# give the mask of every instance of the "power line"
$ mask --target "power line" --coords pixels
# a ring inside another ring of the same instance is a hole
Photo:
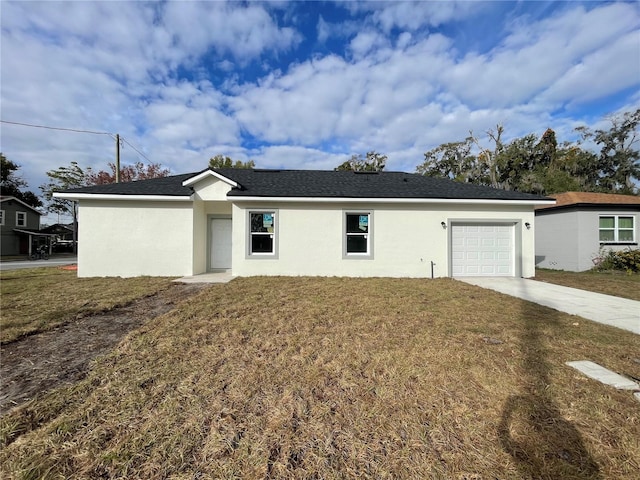
[[[112,133],[108,132],[93,131],[89,130],[76,129],[60,127],[55,127],[43,125],[30,124],[28,123],[0,120],[0,123],[4,123],[13,125],[24,126],[34,128],[39,128],[53,130],[74,132],[77,133],[83,133],[99,135],[107,135],[116,140],[116,135]],[[152,163],[152,161],[137,148],[123,137],[119,139],[128,145],[141,156],[149,162]]]
[[[103,132],[86,130],[66,128],[60,127],[54,127],[42,125],[38,125],[19,122],[8,121],[4,120],[0,120],[0,123],[4,123],[9,124],[29,127],[36,128],[40,128],[53,130],[68,131],[78,133],[84,133],[100,135],[107,135],[112,136],[113,134],[109,132]]]
[[[121,140],[128,145],[141,156],[149,162],[152,163],[152,161],[145,155],[128,141],[125,138],[121,137],[120,138]]]

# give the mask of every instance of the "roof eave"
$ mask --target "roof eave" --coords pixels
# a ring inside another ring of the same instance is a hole
[[[55,192],[52,196],[65,200],[72,200],[76,201],[85,200],[115,200],[138,201],[181,201],[188,202],[192,201],[191,196],[173,195],[142,195],[120,194],[103,194],[81,193],[73,193]]]
[[[553,205],[536,209],[536,213],[551,212],[562,210],[575,209],[587,209],[591,210],[598,209],[622,209],[626,210],[631,209],[640,209],[640,204],[636,203],[569,203],[571,204]]]
[[[294,203],[381,203],[404,204],[423,204],[427,203],[438,204],[466,204],[489,205],[527,205],[554,204],[555,200],[535,200],[513,199],[466,199],[456,198],[452,199],[444,198],[395,198],[373,197],[360,198],[356,197],[288,197],[266,196],[252,196],[228,195],[228,199],[233,202],[271,202]]]

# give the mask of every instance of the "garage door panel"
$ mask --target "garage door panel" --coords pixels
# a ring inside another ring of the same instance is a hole
[[[452,276],[514,276],[514,225],[501,225],[493,224],[477,225],[452,224],[451,244]]]

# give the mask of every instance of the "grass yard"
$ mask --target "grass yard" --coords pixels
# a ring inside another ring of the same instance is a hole
[[[535,279],[546,282],[589,291],[631,299],[640,301],[640,274],[627,274],[623,272],[606,271],[600,272],[591,271],[581,272],[574,272],[546,269],[536,269],[536,274]]]
[[[97,361],[86,379],[72,386],[58,389],[0,418],[0,478],[281,479],[404,478],[467,479],[636,479],[640,468],[640,406],[629,391],[621,392],[589,379],[563,364],[569,360],[591,359],[615,371],[640,377],[640,337],[453,280],[298,278],[246,278],[208,288],[127,336],[113,353]]]
[[[153,294],[169,286],[171,279],[144,277],[123,279],[103,278],[77,278],[76,272],[48,267],[22,270],[4,271],[0,272],[0,291],[2,311],[0,317],[0,344],[5,344],[26,335],[49,330],[80,316],[108,310],[124,305],[137,298]]]

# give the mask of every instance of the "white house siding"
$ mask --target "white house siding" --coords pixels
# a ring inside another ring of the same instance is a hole
[[[600,209],[576,209],[556,210],[552,212],[539,212],[536,218],[536,262],[538,267],[571,271],[585,271],[594,267],[594,259],[600,255],[601,248],[605,251],[612,250],[617,251],[629,248],[629,245],[600,245],[599,238],[599,216],[607,215],[635,216],[635,234],[636,242],[639,236],[638,225],[640,218],[640,210],[618,210],[604,206]]]
[[[295,275],[371,277],[376,276],[399,277],[431,277],[431,262],[433,262],[433,277],[450,277],[450,224],[455,221],[512,222],[518,231],[516,251],[517,275],[527,277],[534,276],[534,233],[524,227],[524,223],[534,224],[533,208],[528,206],[424,204],[397,204],[325,203],[311,204],[267,203],[247,205],[240,203],[233,206],[233,274],[241,276],[264,275]],[[247,211],[254,210],[272,209],[277,211],[277,258],[247,257]],[[345,211],[372,212],[372,258],[343,258],[343,216]],[[447,229],[440,226],[443,221],[447,223]]]
[[[228,184],[214,177],[208,177],[199,181],[193,185],[194,193],[194,198],[198,200],[209,201],[226,201],[227,199],[226,195],[233,188]]]
[[[231,188],[230,185],[212,176],[201,180],[193,185],[194,192],[193,213],[193,231],[194,247],[193,270],[193,275],[208,272],[208,263],[210,243],[209,232],[209,219],[213,216],[231,216],[231,205],[226,196]]]
[[[194,211],[192,202],[182,202],[164,201],[156,202],[116,200],[112,201],[102,200],[98,201],[81,200],[79,210],[78,277],[112,276],[131,277],[144,275],[155,276],[184,276],[193,274],[193,253]]]
[[[551,215],[540,215],[536,216],[535,240],[536,244],[536,263],[537,267],[573,271],[579,271],[579,261],[580,253],[579,248],[580,216],[577,210],[564,210]]]

